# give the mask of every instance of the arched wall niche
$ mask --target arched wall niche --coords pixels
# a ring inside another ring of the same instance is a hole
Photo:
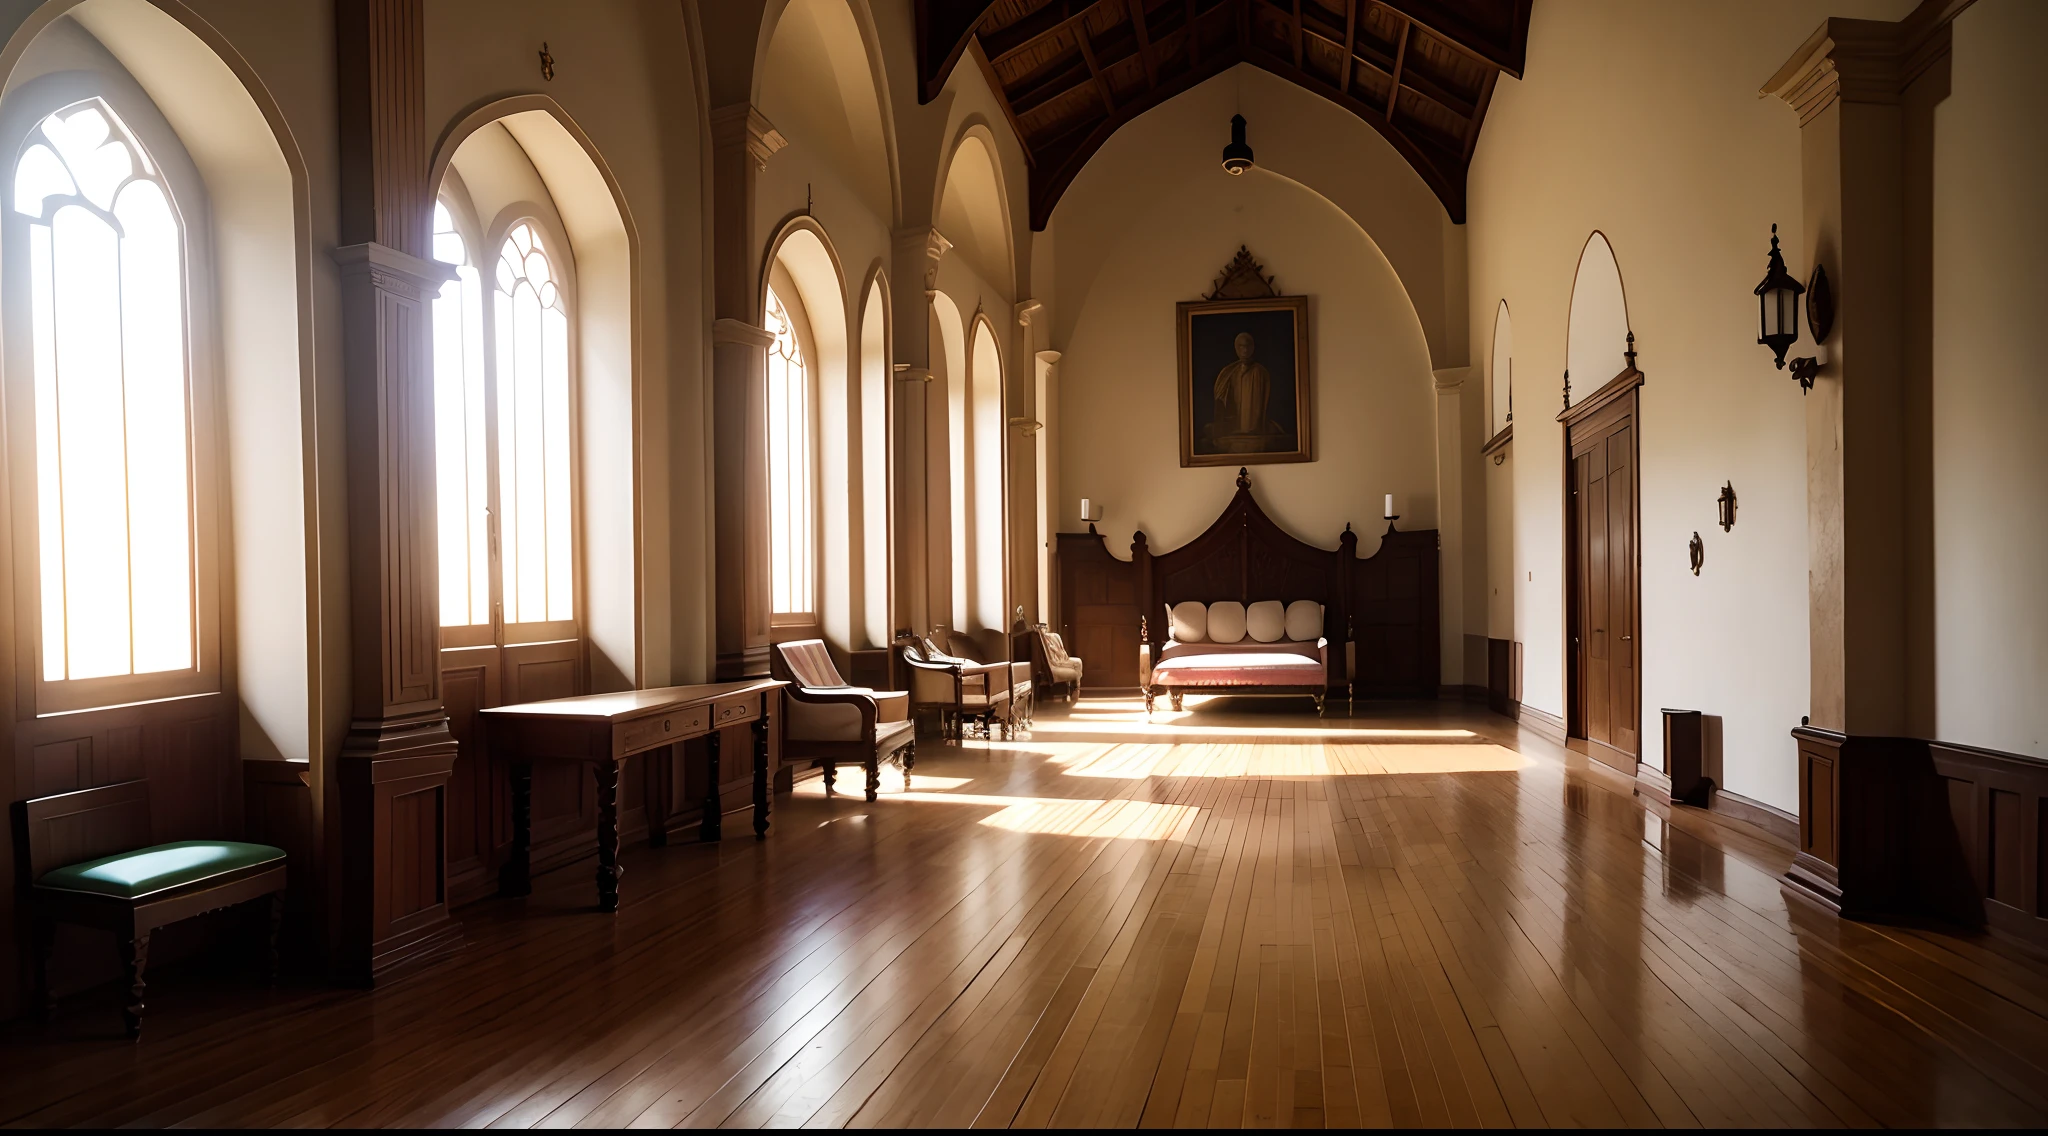
[[[861,299],[859,392],[861,455],[861,505],[864,627],[867,648],[888,648],[893,637],[890,609],[892,526],[889,509],[891,353],[888,333],[892,323],[886,265],[878,261],[869,271]]]
[[[206,189],[210,218],[219,403],[228,539],[224,574],[234,655],[233,684],[241,705],[237,750],[245,758],[320,758],[345,728],[345,715],[325,716],[322,694],[317,485],[311,288],[309,183],[306,166],[281,111],[250,65],[202,19],[176,0],[53,0],[35,11],[0,50],[7,91],[59,69],[93,69],[101,59],[141,89],[182,143]]]
[[[753,104],[795,145],[818,147],[876,216],[893,225],[902,212],[893,118],[875,24],[864,0],[771,0],[763,19],[754,72]]]
[[[1623,284],[1615,254],[1603,232],[1594,229],[1583,248],[1574,279],[1568,319],[1567,364],[1575,399],[1588,396],[1627,368],[1625,357],[1630,331]]]
[[[572,339],[576,361],[577,516],[582,544],[577,609],[589,649],[591,690],[632,689],[644,672],[640,629],[642,592],[639,378],[638,240],[618,186],[587,136],[561,106],[545,96],[525,95],[481,104],[447,127],[437,144],[430,176],[438,193],[451,169],[470,198],[486,233],[479,260],[496,256],[497,222],[527,210],[567,238],[575,287]]]
[[[848,557],[832,555],[832,550],[849,548],[853,538],[849,469],[849,346],[846,291],[839,257],[822,227],[806,215],[785,222],[770,245],[758,303],[764,312],[771,287],[792,309],[813,387],[816,412],[813,435],[816,524],[820,553],[817,566],[816,612],[826,639],[845,648],[853,645],[853,570]]]
[[[1510,311],[1507,301],[1502,298],[1496,308],[1488,371],[1489,435],[1496,435],[1512,421],[1512,379],[1513,335]]]
[[[1006,302],[1015,286],[1015,253],[1007,188],[998,165],[996,140],[988,125],[976,116],[965,122],[952,144],[935,197],[938,229],[954,244],[950,256],[964,261],[981,281],[993,287]]]
[[[977,311],[972,322],[970,365],[971,393],[969,409],[971,454],[974,618],[980,629],[1005,628],[1004,484],[1004,377],[1000,350],[993,323],[984,312]]]

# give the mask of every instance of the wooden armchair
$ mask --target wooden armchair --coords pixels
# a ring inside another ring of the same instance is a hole
[[[931,708],[938,713],[941,738],[964,738],[967,722],[980,721],[984,736],[991,736],[995,722],[1010,720],[1009,704],[1013,690],[1008,663],[983,664],[941,652],[931,640],[903,634],[898,639],[901,657],[910,670],[910,696],[912,712]]]
[[[785,687],[782,750],[786,760],[810,760],[822,769],[828,795],[834,790],[837,763],[860,763],[866,772],[865,797],[872,803],[879,792],[881,762],[894,759],[901,769],[908,789],[915,762],[915,730],[909,714],[909,696],[904,692],[884,692],[844,683],[822,639],[777,643],[770,657],[773,676],[791,683]]]
[[[1000,715],[1013,734],[1015,725],[1021,722],[1027,729],[1034,719],[1035,709],[1034,685],[1031,664],[1027,661],[987,658],[989,651],[980,640],[957,631],[947,633],[946,640],[951,655],[984,666],[999,668],[1007,662],[1011,692],[1006,711]],[[1012,650],[1009,637],[1005,635],[1002,639],[1004,656]]]
[[[18,861],[24,868],[32,913],[36,1010],[45,1017],[55,1008],[48,972],[58,922],[112,931],[127,975],[123,1012],[129,1038],[140,1038],[149,943],[154,929],[211,911],[269,897],[267,972],[274,979],[286,881],[286,852],[273,846],[230,841],[192,840],[150,846],[151,822],[147,781],[136,780],[15,803]]]
[[[1044,623],[1038,623],[1028,630],[1034,681],[1038,689],[1051,693],[1058,690],[1069,703],[1077,701],[1083,673],[1083,660],[1068,654],[1061,636]]]

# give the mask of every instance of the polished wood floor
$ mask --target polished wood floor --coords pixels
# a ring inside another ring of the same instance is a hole
[[[1631,796],[1628,784],[1496,718],[1460,706],[1405,706],[1319,720],[1279,705],[1204,704],[1144,726],[1128,704],[1085,703],[1072,714],[1044,712],[1031,739],[949,749],[925,743],[912,792],[892,772],[880,802],[824,797],[815,780],[779,800],[772,839],[629,851],[621,912],[595,915],[587,866],[542,877],[532,898],[466,908],[464,949],[369,993],[291,986],[272,992],[200,973],[158,975],[146,1040],[125,1045],[112,999],[76,998],[53,1028],[15,1024],[0,1035],[0,1119],[18,1125],[1119,1125],[2041,1125],[2048,1120],[2048,966],[1998,941],[1936,930],[1842,923],[1786,898],[1777,885],[1788,851],[1695,812],[1667,818]]]

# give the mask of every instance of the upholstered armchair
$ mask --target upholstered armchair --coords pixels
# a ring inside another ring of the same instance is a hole
[[[785,681],[782,750],[787,760],[810,760],[822,769],[827,792],[833,792],[838,763],[858,763],[865,769],[865,799],[875,801],[880,787],[880,765],[888,759],[898,762],[908,788],[915,762],[915,733],[906,692],[885,692],[847,684],[840,676],[822,639],[778,643],[771,655],[771,672]]]
[[[1014,688],[1008,663],[984,664],[940,651],[929,638],[904,635],[898,639],[901,657],[910,670],[910,712],[929,709],[937,711],[942,738],[963,738],[967,722],[980,721],[985,736],[992,734],[993,723],[1012,721],[1010,702]]]
[[[1069,655],[1061,636],[1043,622],[1032,627],[1029,634],[1033,661],[1035,684],[1049,694],[1056,690],[1060,691],[1069,703],[1077,700],[1083,673],[1083,659]]]

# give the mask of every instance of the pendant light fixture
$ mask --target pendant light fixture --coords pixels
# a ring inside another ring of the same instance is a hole
[[[1224,170],[1233,176],[1240,175],[1254,165],[1254,154],[1246,139],[1246,119],[1240,114],[1234,114],[1231,123],[1231,142],[1223,148],[1222,163]]]

